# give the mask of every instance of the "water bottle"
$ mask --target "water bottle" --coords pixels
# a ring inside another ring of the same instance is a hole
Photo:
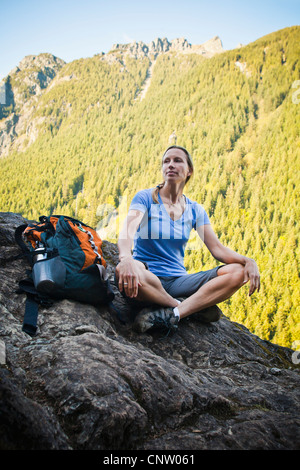
[[[43,244],[39,242],[37,246],[39,246],[35,249],[33,259],[34,263],[35,263],[42,260],[47,259],[47,253],[45,249]]]
[[[35,287],[39,292],[46,293],[51,293],[56,289],[64,286],[66,275],[66,268],[59,255],[48,257],[47,251],[40,242],[35,251],[33,258],[34,264],[32,273],[33,275],[33,280]]]

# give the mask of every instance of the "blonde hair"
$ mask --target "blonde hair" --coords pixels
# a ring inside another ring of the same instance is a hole
[[[167,148],[162,157],[162,165],[163,163],[164,157],[167,152],[171,149],[179,149],[183,151],[185,153],[188,166],[191,171],[191,173],[186,179],[185,184],[188,182],[194,170],[193,164],[191,156],[187,150],[183,147],[175,145],[172,145]],[[152,198],[155,203],[158,203],[158,193],[160,189],[164,186],[165,182],[161,182],[163,183],[158,184],[152,193]]]

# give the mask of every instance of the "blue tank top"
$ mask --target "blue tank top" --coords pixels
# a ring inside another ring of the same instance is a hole
[[[149,270],[158,276],[180,276],[188,273],[184,265],[184,254],[186,245],[189,238],[191,230],[210,223],[208,215],[202,206],[196,202],[185,197],[186,201],[185,209],[181,217],[177,220],[172,220],[165,207],[159,195],[158,194],[159,204],[155,203],[152,198],[153,188],[139,191],[134,197],[130,205],[129,210],[137,210],[143,213],[144,215],[136,233],[134,239],[133,258],[148,263]]]

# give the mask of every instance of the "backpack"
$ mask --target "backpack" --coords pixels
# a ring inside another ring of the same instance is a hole
[[[27,297],[22,330],[32,336],[36,334],[37,329],[38,305],[51,306],[55,300],[70,299],[96,306],[105,305],[111,306],[119,316],[119,312],[113,305],[114,294],[109,281],[106,269],[107,265],[102,252],[102,241],[95,230],[83,223],[71,217],[60,215],[40,216],[39,223],[20,225],[15,232],[15,239],[32,268],[28,273],[28,277],[19,282],[18,293],[26,293]]]

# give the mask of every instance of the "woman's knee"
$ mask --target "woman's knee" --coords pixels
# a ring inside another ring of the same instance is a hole
[[[159,279],[155,274],[150,271],[145,269],[142,273],[141,280],[142,285],[147,286],[154,286],[156,287],[161,285],[161,283]]]
[[[241,287],[244,283],[244,268],[241,264],[235,263],[231,264],[230,264],[223,267],[218,270],[218,275],[227,274],[229,275],[229,281],[232,285],[232,287],[236,287],[237,288]]]

